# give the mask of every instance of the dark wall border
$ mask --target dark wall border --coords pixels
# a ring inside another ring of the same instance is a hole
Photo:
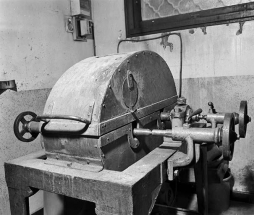
[[[141,0],[124,0],[125,11],[126,33],[127,37],[132,37],[151,34],[162,32],[167,32],[186,29],[216,25],[232,23],[236,22],[254,20],[254,2],[231,6],[213,9],[196,12],[192,13],[184,14],[163,18],[154,19],[150,20],[142,21],[141,12]]]

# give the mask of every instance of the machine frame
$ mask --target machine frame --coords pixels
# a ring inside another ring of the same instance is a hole
[[[69,168],[61,166],[56,167],[54,163],[45,162],[45,152],[41,151],[30,154],[5,163],[6,180],[9,191],[11,210],[12,215],[29,215],[29,203],[28,198],[40,190],[46,191],[96,203],[96,213],[99,215],[132,215],[143,215],[151,213],[163,182],[167,181],[167,168],[166,161],[176,155],[176,150],[170,148],[163,144],[122,172],[108,170],[103,170],[99,172],[95,172],[83,171],[79,169]],[[199,161],[194,167],[197,187],[199,214],[207,214],[207,176],[206,159],[206,147],[201,145],[201,152]]]

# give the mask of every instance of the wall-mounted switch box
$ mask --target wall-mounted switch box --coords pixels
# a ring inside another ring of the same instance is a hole
[[[93,22],[90,20],[83,17],[78,16],[74,16],[73,18],[72,16],[73,32],[73,39],[76,41],[86,41],[88,37],[89,38],[92,39],[93,37]]]
[[[91,0],[70,0],[71,6],[71,15],[74,16],[78,16],[83,15],[88,17],[91,18]]]

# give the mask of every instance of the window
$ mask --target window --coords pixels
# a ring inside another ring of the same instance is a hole
[[[246,21],[254,19],[254,0],[125,0],[125,7],[126,27],[127,37],[131,37],[156,33],[160,32],[180,30],[198,27],[202,27],[221,24],[225,24],[233,22],[237,22]]]

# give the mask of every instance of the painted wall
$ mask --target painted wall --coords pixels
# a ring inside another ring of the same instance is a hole
[[[17,115],[22,112],[29,110],[41,115],[48,95],[52,87],[58,78],[72,65],[85,58],[93,55],[93,41],[83,42],[73,42],[72,34],[65,32],[65,19],[70,13],[70,0],[65,0],[0,0],[0,81],[15,79],[18,87],[18,92],[8,91],[0,94],[0,179],[0,215],[9,215],[10,213],[8,198],[8,191],[6,186],[3,163],[6,161],[29,153],[41,149],[39,138],[30,143],[24,143],[17,140],[13,133],[13,123]],[[36,206],[32,205],[32,210],[36,210]],[[41,203],[38,201],[33,202]]]
[[[187,99],[188,103],[195,109],[201,107],[206,113],[208,110],[207,101],[212,101],[218,111],[238,111],[241,100],[248,100],[249,115],[254,117],[254,73],[253,69],[254,55],[254,42],[253,38],[254,32],[254,22],[251,21],[244,24],[242,35],[235,36],[239,28],[239,24],[234,24],[208,27],[206,36],[200,29],[194,29],[194,33],[190,35],[189,30],[181,31],[183,39],[183,94]],[[104,1],[98,0],[94,0],[94,11],[95,33],[96,49],[97,55],[102,55],[116,53],[117,44],[120,39],[125,39],[124,0],[110,0]],[[235,183],[234,190],[242,192],[250,192],[254,193],[254,146],[253,142],[254,132],[254,125],[250,122],[246,138],[236,142],[234,158],[230,165],[235,178]],[[120,52],[125,52],[137,50],[148,49],[157,52],[165,59],[169,66],[178,86],[179,68],[179,39],[175,36],[171,36],[168,41],[173,43],[174,47],[171,53],[168,46],[165,50],[160,44],[160,40],[150,41],[152,42],[134,43],[128,42],[120,44]]]

